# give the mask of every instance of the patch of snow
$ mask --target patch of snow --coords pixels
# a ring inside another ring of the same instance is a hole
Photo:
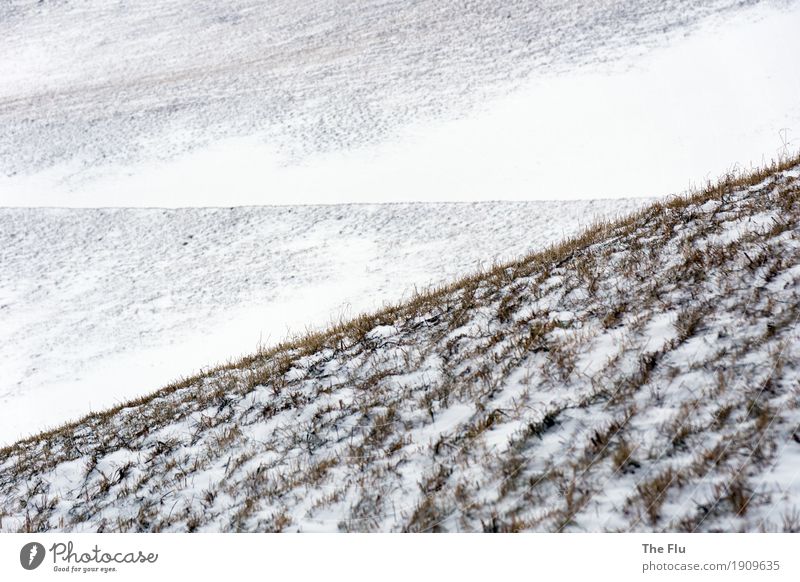
[[[429,0],[405,4],[378,2],[229,2],[224,5],[175,0],[154,6],[114,5],[96,0],[80,7],[64,2],[46,9],[33,3],[0,9],[0,53],[11,55],[0,66],[0,206],[179,206],[658,196],[687,190],[732,169],[745,168],[793,151],[800,128],[800,77],[793,57],[800,52],[800,2],[769,0],[744,5],[733,0],[699,2],[550,0],[534,8],[524,0],[445,5]]]

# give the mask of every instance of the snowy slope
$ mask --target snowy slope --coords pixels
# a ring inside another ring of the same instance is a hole
[[[171,387],[163,392],[0,451],[0,529],[11,531],[449,530],[620,531],[800,531],[800,240],[800,158],[786,166],[681,200],[660,203],[628,219],[594,229],[569,242],[400,305]]]
[[[196,1],[168,0],[156,3],[10,0],[0,7],[0,124],[0,206],[184,206],[291,203],[574,198],[658,195],[681,191],[738,165],[759,164],[787,146],[796,147],[800,128],[800,75],[794,61],[800,50],[800,2],[793,0],[543,0],[468,0],[464,2],[359,0]]]
[[[341,206],[163,210],[98,210],[0,209],[0,445],[161,387],[177,378],[283,340],[290,331],[297,333],[394,302],[429,284],[445,282],[495,260],[512,258],[561,239],[596,219],[622,214],[640,207],[642,201],[620,201]]]

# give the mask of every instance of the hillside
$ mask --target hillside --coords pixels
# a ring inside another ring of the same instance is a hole
[[[800,132],[795,55],[800,53],[800,1],[791,0],[472,0],[444,3],[434,0],[163,0],[157,4],[100,0],[5,0],[0,7],[0,81],[0,205],[103,207],[215,206],[313,203],[560,199],[655,196],[678,192],[739,164],[745,166],[771,158]]]
[[[800,158],[766,172],[727,181],[688,198],[657,203],[621,221],[603,223],[566,242],[403,303],[166,388],[155,394],[0,450],[0,502],[3,531],[678,531],[800,531],[800,417],[798,316],[800,304]]]
[[[276,344],[292,336],[395,303],[419,289],[450,282],[482,266],[519,257],[576,234],[596,220],[615,218],[641,208],[645,199],[507,203],[327,205],[319,206],[159,209],[0,209],[0,446],[153,391],[182,377]],[[136,374],[120,374],[119,370],[136,370]]]

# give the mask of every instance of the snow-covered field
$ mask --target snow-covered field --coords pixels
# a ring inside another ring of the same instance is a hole
[[[589,231],[578,239],[384,311],[185,382],[134,403],[92,416],[79,423],[0,450],[0,530],[5,531],[701,531],[800,531],[800,158],[770,176],[760,175],[691,198],[656,205],[624,220]]]
[[[562,239],[597,219],[638,209],[644,200],[591,202],[422,204],[162,210],[132,209],[0,209],[0,444],[160,388],[172,380],[284,340],[289,332],[299,333],[408,297],[416,288],[447,281],[499,259],[509,259]]]
[[[586,198],[659,195],[682,191],[737,165],[757,164],[795,146],[800,132],[800,75],[795,60],[800,51],[800,2],[787,0],[547,0],[387,1],[381,0],[261,1],[166,0],[154,3],[11,0],[0,4],[0,161],[0,206],[185,206],[319,202]]]

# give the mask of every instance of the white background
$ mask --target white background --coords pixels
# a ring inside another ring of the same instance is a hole
[[[797,580],[800,573],[796,550],[797,536],[790,534],[518,534],[492,535],[470,534],[318,534],[297,536],[276,534],[143,534],[21,535],[7,534],[0,537],[0,574],[7,580],[40,580],[61,579],[90,580],[340,580],[344,581],[423,580],[613,580],[622,582],[636,580]],[[98,545],[102,551],[159,553],[156,564],[120,565],[120,572],[81,574],[54,573],[51,554],[36,571],[25,572],[18,563],[21,546],[33,540],[43,544],[48,551],[52,543],[73,541],[76,554]],[[733,560],[780,560],[778,572],[679,572],[642,574],[643,562],[726,562]],[[642,543],[666,547],[670,542],[686,547],[686,554],[643,554]]]

